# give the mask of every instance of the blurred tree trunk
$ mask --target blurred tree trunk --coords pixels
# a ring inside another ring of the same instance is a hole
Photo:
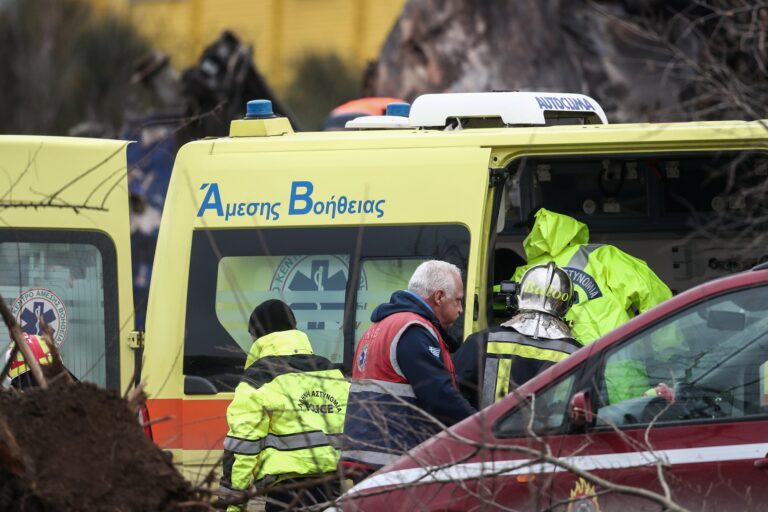
[[[130,77],[135,60],[148,51],[149,45],[128,23],[109,16],[95,16],[86,3],[76,0],[0,0],[0,76],[2,80],[0,99],[0,133],[62,135],[76,124],[86,121],[98,123],[112,136],[122,123]]]
[[[764,116],[766,90],[765,33],[768,9],[747,0],[717,0],[693,2],[678,0],[608,0],[597,2],[586,0],[513,0],[488,2],[480,0],[409,0],[383,47],[373,79],[375,94],[413,98],[426,92],[470,92],[498,90],[543,90],[586,93],[599,101],[613,122]]]

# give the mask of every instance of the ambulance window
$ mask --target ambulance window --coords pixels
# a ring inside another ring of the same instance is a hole
[[[767,414],[765,393],[766,363],[768,356],[768,287],[762,286],[741,290],[711,299],[676,314],[664,322],[632,338],[607,354],[599,381],[598,404],[598,425],[608,427],[646,424],[655,418],[657,424],[742,418]]]
[[[278,299],[287,302],[294,312],[299,329],[310,335],[315,352],[334,361],[341,361],[343,357],[343,312],[348,275],[349,261],[347,255],[331,254],[285,256],[225,256],[218,263],[215,307],[217,319],[242,350],[247,352],[252,343],[247,327],[253,306],[270,299]]]
[[[106,236],[95,233],[0,230],[0,292],[7,302],[23,331],[32,334],[41,334],[36,319],[38,312],[54,330],[54,340],[58,344],[66,366],[78,379],[113,388],[119,387],[119,358],[115,258],[114,247]],[[0,343],[4,348],[9,341],[7,330],[1,329]]]
[[[531,430],[538,435],[552,434],[561,430],[565,424],[567,406],[574,380],[576,374],[572,373],[547,389],[522,402],[522,404],[500,420],[494,428],[494,433],[498,438],[525,437],[529,435]]]
[[[393,291],[405,289],[412,274],[416,267],[427,259],[401,258],[393,259],[366,259],[361,262],[361,285],[358,291],[357,304],[357,321],[355,327],[355,344],[361,337],[371,324],[371,313],[380,304],[388,302]]]
[[[466,271],[469,245],[469,232],[462,226],[441,225],[437,226],[418,226],[270,229],[266,230],[197,230],[193,235],[188,292],[184,363],[184,374],[206,378],[220,391],[231,390],[239,380],[246,355],[252,343],[248,331],[248,319],[254,307],[267,299],[279,299],[288,303],[294,311],[299,329],[308,335],[314,351],[341,366],[350,367],[355,342],[369,323],[371,310],[389,299],[392,292],[405,286],[413,270],[421,261],[432,258],[446,259]],[[358,276],[355,287],[349,281],[350,273]]]

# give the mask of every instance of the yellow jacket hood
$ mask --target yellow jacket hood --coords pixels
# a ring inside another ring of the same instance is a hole
[[[312,354],[313,352],[310,342],[306,334],[301,331],[295,330],[280,331],[274,332],[256,339],[250,349],[246,361],[245,368],[247,368],[257,360],[263,357],[281,355],[308,354]]]
[[[556,256],[569,246],[587,244],[589,237],[589,231],[587,226],[571,217],[541,208],[535,215],[535,222],[530,234],[526,238],[523,243],[527,258],[529,262],[543,256]]]

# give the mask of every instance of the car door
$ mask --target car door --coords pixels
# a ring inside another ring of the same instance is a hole
[[[548,510],[552,504],[553,486],[557,484],[558,472],[551,471],[552,467],[541,456],[557,457],[569,438],[567,416],[568,402],[579,380],[584,365],[580,365],[554,380],[536,393],[521,399],[519,404],[497,420],[492,429],[494,447],[489,450],[494,466],[490,471],[485,472],[492,475],[476,482],[477,507],[508,507],[515,510]]]
[[[523,389],[519,394],[511,393],[499,402],[452,428],[452,435],[441,434],[424,443],[393,463],[357,485],[343,497],[341,504],[344,511],[383,510],[395,503],[398,510],[449,511],[453,512],[495,510],[537,511],[550,509],[552,483],[559,475],[549,470],[552,466],[545,460],[546,456],[556,457],[561,443],[567,435],[565,418],[569,398],[583,366],[576,363],[565,368],[531,394]]]
[[[595,419],[583,434],[564,436],[561,448],[562,459],[616,484],[651,490],[691,510],[763,510],[768,498],[768,400],[766,374],[768,355],[768,287],[763,284],[729,291],[704,299],[609,347],[600,354],[583,391],[590,397]],[[612,491],[561,471],[551,487],[555,510],[659,510],[659,504],[631,494]]]

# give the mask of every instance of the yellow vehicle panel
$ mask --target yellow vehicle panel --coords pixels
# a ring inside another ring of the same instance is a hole
[[[133,309],[128,208],[126,142],[120,141],[30,136],[0,136],[0,291],[26,332],[36,332],[35,313],[39,312],[52,326],[67,367],[79,378],[115,389],[126,389],[134,373],[134,355],[127,342],[128,334],[133,328]],[[8,342],[8,334],[0,329],[0,341]]]

